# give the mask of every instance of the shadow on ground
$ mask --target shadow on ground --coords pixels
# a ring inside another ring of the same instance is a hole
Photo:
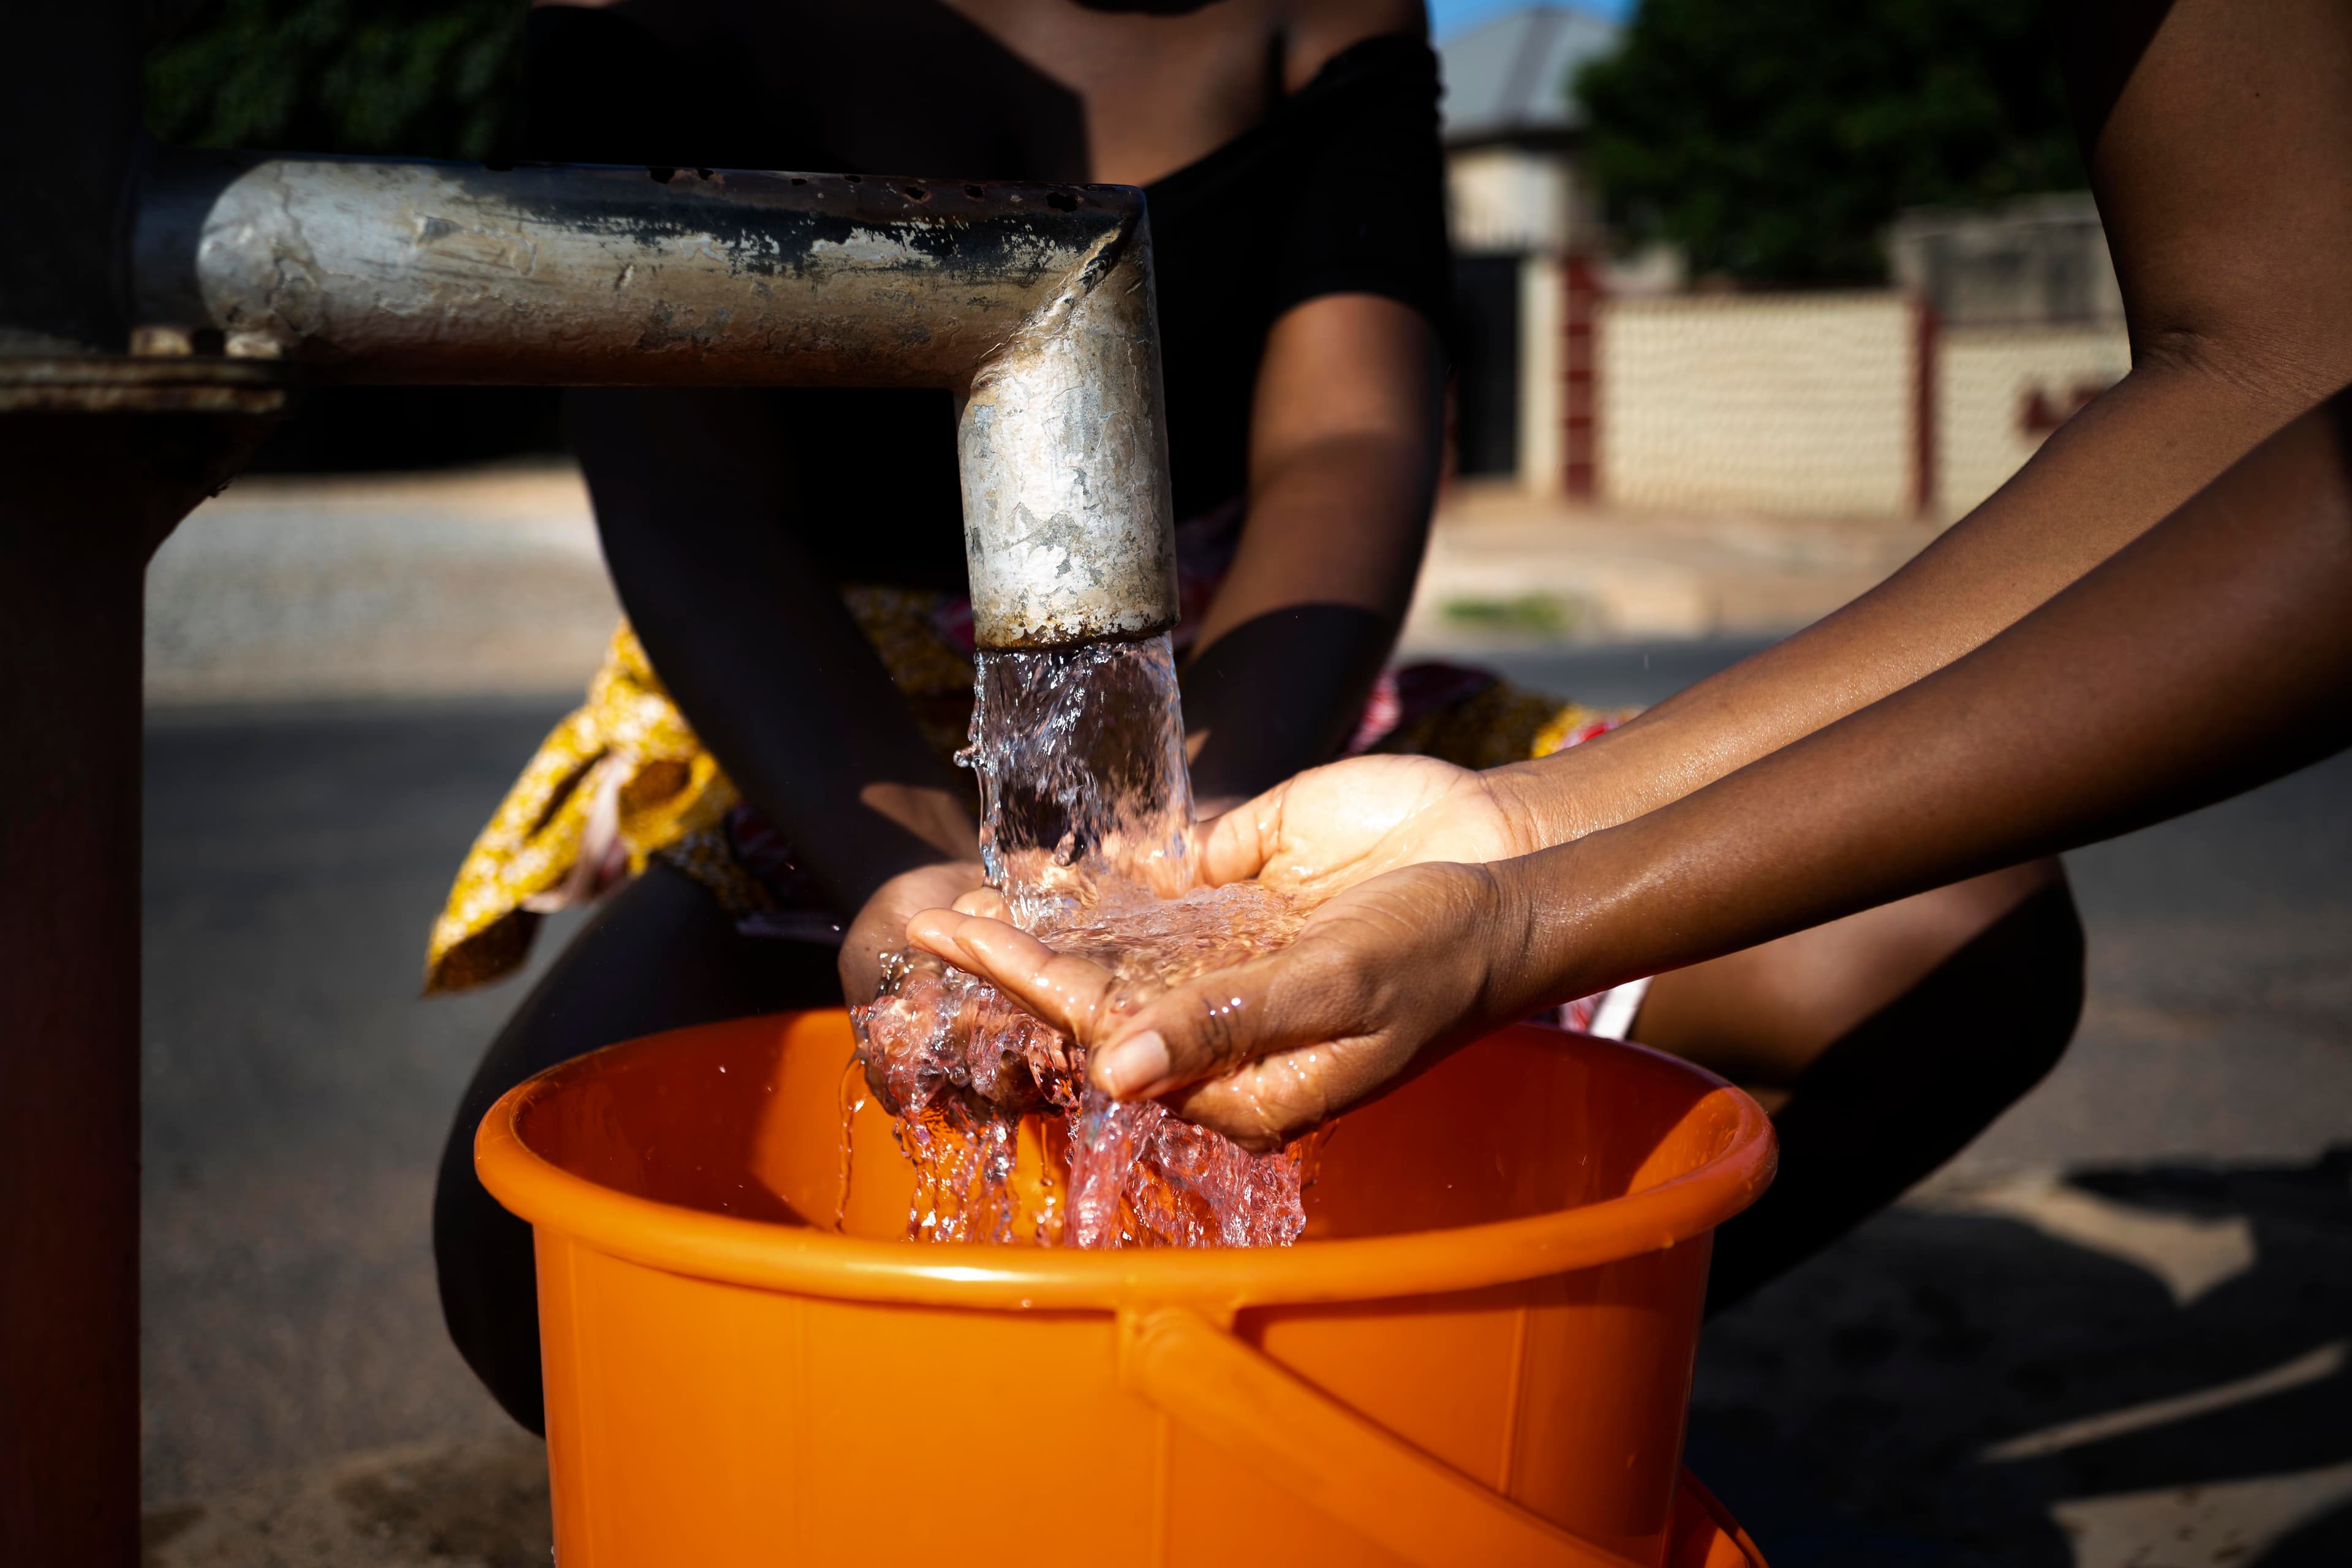
[[[537,1441],[517,1433],[502,1437],[355,1456],[319,1469],[273,1478],[201,1502],[151,1510],[143,1520],[142,1568],[543,1568],[553,1557],[544,1449]]]
[[[2049,1235],[2031,1218],[1975,1213],[1965,1190],[1895,1209],[1707,1329],[1688,1444],[1690,1462],[1782,1568],[1901,1563],[2017,1568],[2316,1568],[2352,1563],[2352,1143],[2310,1165],[2118,1168],[2075,1172],[2041,1212],[2057,1226],[2106,1211],[2109,1234],[2133,1237],[2123,1257]]]

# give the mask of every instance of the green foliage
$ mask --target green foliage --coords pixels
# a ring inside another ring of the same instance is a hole
[[[483,160],[512,144],[524,0],[226,0],[150,55],[145,68],[148,126],[160,139],[179,144]]]
[[[1524,634],[1549,640],[1568,637],[1581,617],[1582,603],[1553,595],[1531,594],[1507,600],[1462,595],[1446,601],[1443,612],[1446,619],[1461,626],[1481,629]]]
[[[1685,247],[1695,272],[1774,282],[1874,281],[1885,276],[1880,232],[1902,206],[1974,204],[2085,184],[2043,9],[2038,0],[1643,0],[1618,54],[1587,66],[1574,86],[1590,116],[1588,158],[1612,222],[1629,242],[1666,241]]]

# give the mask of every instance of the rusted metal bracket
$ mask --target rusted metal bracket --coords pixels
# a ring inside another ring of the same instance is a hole
[[[1053,646],[1159,631],[1174,622],[1177,602],[1150,245],[1142,194],[1128,187],[1032,185],[727,171],[525,165],[504,169],[372,160],[179,154],[150,170],[139,203],[133,253],[134,321],[163,331],[220,331],[229,355],[293,362],[316,380],[614,384],[942,386],[956,393],[967,549],[977,640],[996,648]]]
[[[271,416],[286,411],[293,385],[289,367],[263,362],[232,360],[215,356],[162,358],[136,355],[62,355],[58,356],[0,356],[0,415],[73,413],[125,415],[187,414]]]

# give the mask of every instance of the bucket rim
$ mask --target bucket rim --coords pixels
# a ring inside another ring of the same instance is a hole
[[[1585,1045],[1636,1054],[1706,1089],[1692,1110],[1720,1100],[1735,1116],[1728,1145],[1693,1169],[1630,1195],[1533,1215],[1399,1235],[1310,1241],[1286,1247],[1108,1250],[875,1240],[702,1210],[628,1194],[563,1169],[528,1146],[518,1129],[529,1109],[614,1054],[648,1052],[678,1037],[756,1025],[782,1027],[842,1010],[818,1008],[675,1030],[621,1042],[544,1070],[506,1091],[485,1116],[474,1141],[477,1173],[498,1202],[535,1226],[643,1266],[696,1279],[806,1296],[981,1310],[1119,1311],[1171,1303],[1222,1312],[1251,1307],[1360,1300],[1455,1292],[1589,1268],[1663,1249],[1706,1233],[1756,1201],[1777,1172],[1777,1139],[1764,1110],[1738,1088],[1693,1064],[1636,1044],[1571,1035]],[[1496,1035],[1538,1034],[1551,1041],[1569,1032],[1516,1024]]]

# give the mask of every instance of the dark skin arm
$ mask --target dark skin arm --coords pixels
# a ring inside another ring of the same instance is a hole
[[[2160,525],[1980,648],[1891,697],[1637,821],[1532,854],[1481,865],[1426,860],[1361,881],[1321,906],[1290,949],[1129,1007],[1104,972],[991,920],[938,910],[917,917],[909,935],[939,955],[978,970],[1099,1051],[1088,1067],[1096,1083],[1122,1096],[1177,1094],[1183,1113],[1263,1149],[1344,1109],[1449,1049],[1555,1001],[1715,956],[1990,868],[2096,840],[2220,799],[2352,744],[2352,392],[2284,429]]]
[[[954,896],[966,881],[927,868],[976,855],[964,780],[933,753],[807,547],[814,520],[859,516],[853,466],[839,462],[845,414],[838,408],[792,440],[811,405],[762,393],[613,388],[571,393],[565,409],[620,596],[670,692],[743,795],[782,829],[835,910],[856,910],[897,878],[911,877],[905,907]],[[630,30],[550,35],[569,41],[530,61],[524,134],[531,156],[604,163],[732,156],[751,163],[775,140],[757,123],[776,106],[695,100],[688,70],[649,15],[670,8],[655,0],[635,7],[643,66],[579,41],[587,37],[625,44]],[[938,462],[914,461],[913,491],[935,494],[952,469],[948,399],[936,394]],[[883,417],[902,429],[909,416],[903,401]]]
[[[1392,645],[1411,596],[1429,528],[1441,459],[1444,364],[1434,330],[1416,311],[1390,299],[1359,293],[1314,299],[1285,313],[1270,329],[1253,395],[1246,521],[1237,556],[1205,619],[1181,676],[1197,807],[1206,816],[1339,753]],[[1428,25],[1421,0],[1281,0],[1274,6],[1282,89],[1296,92],[1346,47],[1380,34],[1424,35]],[[1106,114],[1100,131],[1106,141],[1118,133]]]
[[[1721,952],[1967,875],[2125,833],[2251,788],[2352,745],[2352,392],[2346,393],[2280,432],[2162,524],[1969,658],[1675,805],[1605,835],[1529,858],[1512,875],[1536,886],[1592,889],[1545,920],[1533,962],[1595,973],[1624,962],[1608,949],[1633,931],[1626,975]],[[2014,733],[2013,743],[1987,744],[1991,731]]]
[[[1183,675],[1184,713],[1194,752],[1192,784],[1204,816],[1336,755],[1391,647],[1410,600],[1433,502],[1441,438],[1443,362],[1433,331],[1415,310],[1370,294],[1313,300],[1286,313],[1271,331],[1254,399],[1248,516],[1236,558],[1204,621]]]
[[[2172,5],[2078,3],[2065,16],[2064,58],[2095,186],[2125,296],[2135,355],[2131,374],[2056,432],[2009,483],[1878,589],[1773,648],[1680,694],[1601,740],[1522,770],[1575,781],[1546,787],[1538,837],[1550,843],[1635,817],[1898,689],[1976,647],[2140,534],[2269,435],[2352,376],[2352,8],[2336,0],[2293,0],[2252,14],[2227,0],[2178,0]]]

